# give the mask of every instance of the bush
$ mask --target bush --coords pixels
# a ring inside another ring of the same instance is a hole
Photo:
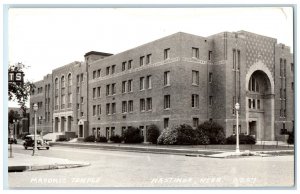
[[[123,136],[125,144],[126,143],[139,143],[143,142],[144,139],[140,132],[140,129],[132,127],[127,127],[129,128],[125,130]]]
[[[92,136],[88,136],[84,138],[84,142],[95,142],[96,139],[94,135],[90,135]]]
[[[164,129],[162,133],[159,137],[157,141],[158,144],[173,145],[188,145],[197,144],[198,141],[197,140],[196,130],[194,130],[191,126],[186,124],[181,124],[183,125],[176,126],[171,129]]]
[[[196,144],[199,145],[208,145],[210,142],[209,137],[208,137],[203,129],[204,128],[199,128],[199,125],[196,130],[196,136],[197,140]]]
[[[256,139],[253,136],[249,135],[240,134],[239,137],[239,144],[254,144],[256,143]],[[226,139],[226,144],[236,144],[236,135],[232,135],[227,138]]]
[[[103,136],[98,136],[96,140],[96,142],[107,142],[107,138]]]
[[[160,134],[160,132],[157,126],[155,125],[150,125],[147,130],[147,135],[146,133],[147,141],[152,143],[155,144],[157,143],[157,140]]]
[[[289,137],[288,138],[287,143],[290,144],[294,144],[294,131],[290,132],[288,132]]]
[[[124,140],[123,139],[121,136],[117,135],[114,135],[110,137],[110,141],[113,141],[115,143],[120,143]]]
[[[211,144],[224,144],[226,140],[226,138],[224,130],[222,126],[215,122],[211,121],[207,121],[201,124],[197,127],[198,134],[204,133],[202,134],[204,134],[208,137],[210,145]],[[206,140],[205,135],[204,137],[203,135],[204,139],[202,140],[205,144]]]

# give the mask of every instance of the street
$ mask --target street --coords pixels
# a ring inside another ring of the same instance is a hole
[[[256,157],[252,157],[225,159],[198,157],[190,157],[182,155],[173,155],[116,151],[90,149],[85,149],[61,147],[51,147],[50,150],[39,150],[38,155],[44,156],[89,162],[91,165],[86,167],[52,170],[17,172],[8,174],[9,188],[32,187],[137,187],[254,187],[274,187],[293,186],[294,182],[294,156]],[[32,150],[26,150],[20,145],[13,145],[13,153],[32,154]]]

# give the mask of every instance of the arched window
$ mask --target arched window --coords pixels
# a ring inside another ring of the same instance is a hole
[[[257,80],[252,76],[251,77],[249,81],[248,88],[249,91],[258,92],[259,92],[259,85]]]
[[[72,73],[68,74],[68,92],[71,93],[72,79],[72,75],[70,74]]]
[[[58,78],[56,78],[55,81],[55,95],[58,95]]]
[[[65,86],[65,79],[63,75],[61,78],[61,87],[64,88]]]

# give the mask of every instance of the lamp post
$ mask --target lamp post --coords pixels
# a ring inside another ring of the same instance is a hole
[[[35,120],[34,127],[34,143],[33,152],[32,156],[34,156],[36,151],[37,151],[37,114],[36,114],[38,109],[38,105],[35,103],[33,106],[34,113],[35,117],[34,122]]]
[[[235,104],[236,114],[236,153],[240,153],[239,144],[239,119],[238,121],[239,116],[238,112],[240,107],[239,103],[237,103]]]

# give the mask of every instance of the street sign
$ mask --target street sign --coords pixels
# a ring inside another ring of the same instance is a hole
[[[8,78],[8,82],[10,82],[23,83],[23,81],[24,73],[21,71],[9,71]]]

